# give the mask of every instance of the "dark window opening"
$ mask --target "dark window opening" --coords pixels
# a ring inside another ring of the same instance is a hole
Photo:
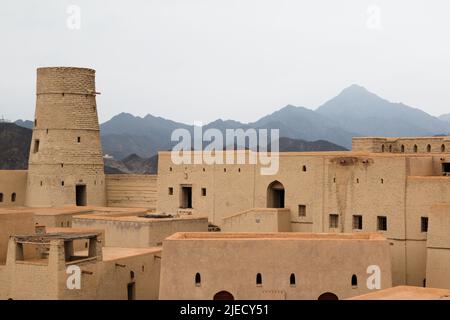
[[[180,208],[187,209],[191,209],[192,207],[192,187],[190,186],[182,186],[181,191],[181,199]]]
[[[15,202],[16,200],[16,193],[12,193],[11,196],[11,202]]]
[[[418,146],[416,145],[415,144],[413,149],[415,154],[416,153],[418,152]]]
[[[64,181],[61,181],[61,185],[64,186]]]
[[[169,167],[169,171],[172,172],[173,171],[172,167]]]
[[[37,138],[34,142],[34,148],[33,150],[35,150],[32,152],[36,153],[40,150],[39,149],[40,142]]]
[[[431,146],[429,143],[427,146],[427,152],[430,153],[431,151]]]
[[[34,122],[34,126],[37,127],[37,119],[35,119]]]
[[[223,170],[225,174],[227,171],[227,169],[225,168]]]
[[[3,193],[0,193],[0,202],[3,202]]]
[[[338,228],[339,220],[339,215],[337,214],[330,214],[329,217],[329,227],[332,228]]]
[[[256,276],[256,285],[258,286],[262,286],[262,276],[259,272]]]
[[[421,232],[427,232],[428,230],[428,217],[421,217]]]
[[[76,205],[79,206],[86,206],[87,204],[86,185],[77,185],[76,188]]]
[[[306,216],[306,205],[298,205],[298,215],[299,217],[303,217]]]
[[[130,300],[134,300],[136,299],[135,294],[135,284],[134,282],[127,284],[127,299]]]
[[[404,153],[405,151],[405,147],[403,144],[401,147],[401,152]]]
[[[195,278],[195,284],[196,286],[200,286],[201,284],[201,275],[198,273],[196,273]]]
[[[307,167],[304,165],[303,164],[302,171],[305,172],[307,171]]]
[[[449,175],[450,173],[450,163],[442,163],[442,171],[445,175]]]
[[[130,278],[133,279],[134,279],[135,276],[134,271],[130,271]]]
[[[358,284],[357,276],[356,275],[352,275],[351,280],[351,284],[353,288],[356,288]]]
[[[359,184],[359,178],[357,178],[356,181],[357,184]]]
[[[353,218],[353,229],[358,230],[362,230],[363,226],[363,219],[361,215],[354,215]]]
[[[386,231],[387,229],[387,217],[385,216],[378,216],[377,219],[377,230],[382,231]]]
[[[390,145],[389,148],[389,152],[392,152],[392,145]]]
[[[81,141],[81,137],[77,137],[77,142],[80,143]]]
[[[202,196],[206,196],[207,192],[206,188],[202,188],[201,191]]]
[[[441,152],[445,152],[446,148],[444,144],[442,144],[441,147]]]
[[[383,144],[381,148],[382,152],[385,152],[385,145]]]
[[[296,280],[295,275],[293,272],[290,276],[290,284],[291,286],[295,286],[296,284]]]
[[[169,195],[173,195],[173,187],[169,187],[168,189],[168,193]]]

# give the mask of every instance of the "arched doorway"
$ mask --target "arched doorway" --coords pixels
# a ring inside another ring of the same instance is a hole
[[[285,206],[285,191],[284,187],[282,183],[276,180],[277,181],[274,181],[270,184],[269,185],[267,189],[267,207],[270,208],[284,208]]]
[[[318,300],[339,300],[337,296],[338,295],[334,295],[336,294],[329,292],[328,292],[321,294],[318,298]]]
[[[214,295],[213,300],[234,300],[234,296],[229,292],[227,291],[220,291]]]

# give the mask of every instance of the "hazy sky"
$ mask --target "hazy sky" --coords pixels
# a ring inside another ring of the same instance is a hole
[[[287,104],[302,106],[314,109],[349,85],[357,83],[387,99],[420,108],[434,115],[450,112],[450,0],[370,0],[128,0],[85,0],[16,0],[2,2],[0,10],[0,116],[13,120],[20,118],[32,119],[35,105],[35,69],[40,66],[82,66],[97,69],[97,88],[102,94],[97,99],[100,120],[105,121],[122,111],[142,116],[148,113],[183,122],[201,121],[206,122],[219,118],[252,121]],[[81,11],[80,29],[76,29],[76,12],[66,13],[70,5],[77,5]]]

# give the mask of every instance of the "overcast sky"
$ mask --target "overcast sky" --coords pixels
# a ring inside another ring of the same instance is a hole
[[[450,0],[370,0],[129,0],[70,0],[15,0],[2,2],[0,7],[0,116],[13,120],[20,118],[32,119],[34,113],[36,68],[40,66],[82,66],[97,69],[97,89],[102,93],[97,99],[99,114],[102,122],[121,112],[143,116],[149,113],[182,122],[202,121],[207,122],[218,118],[253,121],[288,104],[314,109],[354,82],[387,99],[420,108],[434,115],[450,112]],[[76,11],[67,12],[70,5],[77,5],[81,11],[80,29],[77,29]]]

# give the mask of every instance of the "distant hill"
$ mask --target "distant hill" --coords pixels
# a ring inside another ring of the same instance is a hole
[[[302,152],[325,151],[348,151],[348,149],[336,144],[324,140],[310,141],[301,140],[297,139],[293,139],[285,137],[281,137],[279,141],[279,146],[280,152]]]
[[[280,129],[280,137],[287,137],[292,139],[309,140],[307,141],[320,140],[327,140],[340,145],[351,148],[352,137],[358,134],[352,133],[341,128],[328,118],[311,110],[305,108],[289,105],[281,109],[254,122],[249,124],[250,127],[261,129],[265,128],[270,129]]]
[[[131,173],[140,174],[157,174],[158,166],[158,155],[155,155],[149,158],[143,158],[135,154],[132,154],[121,160],[109,159],[105,159],[105,173],[112,174],[122,174],[126,173],[131,174]],[[335,144],[322,140],[315,141],[311,142],[283,137],[279,141],[279,151],[282,152],[321,151],[346,151],[347,149]],[[236,149],[242,149],[241,147]]]
[[[121,160],[105,159],[105,173],[116,174],[130,173],[139,174],[157,174],[158,166],[158,155],[153,156],[149,158],[143,158],[135,154],[132,154]]]
[[[33,122],[29,120],[24,120],[20,119],[14,122],[14,123],[19,126],[30,129],[33,129]]]
[[[441,121],[450,122],[450,114],[444,114],[438,117]]]
[[[101,125],[102,144],[105,153],[113,155],[117,159],[121,159],[131,154],[135,154],[143,158],[151,157],[161,150],[171,150],[176,143],[170,141],[172,132],[176,129],[180,128],[188,130],[193,137],[193,126],[149,115],[145,117],[136,117],[126,113],[121,113]],[[212,128],[217,129],[225,135],[226,129],[241,129],[246,130],[250,128],[261,129],[280,129],[280,137],[304,140],[326,140],[345,147],[350,148],[353,134],[340,128],[327,118],[303,107],[287,106],[253,123],[244,124],[237,121],[219,119],[204,126],[203,131]]]
[[[338,125],[345,130],[365,136],[431,136],[435,134],[446,134],[450,133],[450,124],[428,114],[421,110],[407,106],[401,103],[393,103],[386,100],[369,91],[363,87],[357,85],[353,85],[343,90],[339,95],[320,106],[316,112],[331,119]]]
[[[32,130],[19,126],[13,123],[0,123],[0,169],[7,170],[23,170],[27,169],[32,134]]]
[[[289,105],[250,123],[243,123],[233,120],[227,120],[219,119],[203,126],[204,131],[210,128],[216,128],[224,134],[227,129],[280,129],[280,137],[292,139],[279,142],[292,146],[285,151],[319,151],[336,150],[336,148],[351,148],[351,141],[354,136],[419,136],[450,135],[450,114],[434,117],[418,109],[399,103],[394,103],[382,98],[377,95],[358,85],[352,85],[344,90],[315,110]],[[171,134],[176,129],[187,129],[193,137],[193,126],[150,115],[143,117],[134,116],[128,113],[120,113],[101,125],[101,132],[102,144],[104,153],[114,156],[122,164],[114,163],[108,166],[108,170],[130,171],[120,160],[132,155],[128,162],[130,167],[135,162],[137,167],[130,169],[149,171],[151,165],[142,161],[157,155],[157,151],[170,150],[177,143],[171,141]],[[32,127],[33,123],[29,121],[18,120],[17,124],[27,127]]]

